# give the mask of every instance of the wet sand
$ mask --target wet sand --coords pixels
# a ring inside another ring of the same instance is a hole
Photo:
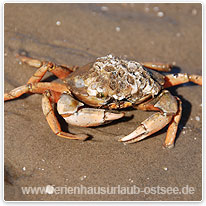
[[[183,114],[178,133],[175,148],[168,150],[162,149],[162,144],[166,135],[166,128],[151,137],[135,144],[125,145],[117,141],[119,135],[126,135],[135,129],[138,124],[153,113],[128,109],[126,118],[107,125],[95,128],[81,128],[67,125],[61,120],[62,129],[74,133],[87,133],[94,137],[90,140],[83,142],[69,140],[57,137],[50,129],[42,112],[41,105],[41,95],[26,95],[16,100],[5,103],[4,138],[5,188],[4,192],[5,200],[10,201],[39,201],[48,200],[71,201],[90,200],[157,201],[200,201],[202,197],[202,109],[201,105],[202,91],[201,87],[191,83],[169,89],[173,94],[181,98],[183,105]],[[156,61],[177,63],[174,72],[183,72],[201,74],[202,70],[202,15],[201,4],[71,4],[5,4],[4,13],[4,56],[5,92],[26,83],[35,70],[26,65],[21,65],[15,57],[16,52],[26,51],[29,56],[58,63],[73,65],[83,65],[93,60],[97,57],[106,55],[110,53],[117,56],[122,56],[139,61]],[[125,194],[80,195],[74,194],[57,195],[53,194],[23,195],[20,187],[30,186],[37,187],[49,185],[73,187],[82,185],[86,187],[98,186],[107,187],[130,187],[135,185],[142,190],[146,187],[176,187],[180,189],[185,186],[194,187],[194,194],[149,194],[141,193],[137,195]],[[58,81],[51,74],[47,74],[43,81]]]

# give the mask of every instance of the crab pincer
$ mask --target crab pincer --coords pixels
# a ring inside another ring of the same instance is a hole
[[[62,115],[67,123],[78,126],[85,127],[97,126],[103,124],[108,123],[116,119],[122,118],[125,114],[123,112],[119,113],[116,112],[103,109],[89,108],[85,108],[83,103],[78,101],[68,94],[62,94],[57,104],[57,108],[60,115]]]

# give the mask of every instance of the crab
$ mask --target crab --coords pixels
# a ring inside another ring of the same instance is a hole
[[[62,138],[84,140],[90,137],[86,134],[74,134],[63,132],[54,112],[53,104],[57,103],[57,111],[65,120],[69,124],[84,127],[91,127],[105,124],[117,119],[124,117],[125,113],[120,110],[124,108],[131,107],[136,109],[152,111],[157,111],[145,120],[130,134],[119,139],[120,142],[129,143],[134,143],[139,141],[162,129],[169,124],[166,137],[163,146],[166,148],[173,148],[175,139],[182,112],[182,101],[177,97],[172,95],[166,88],[188,82],[192,82],[202,86],[202,77],[198,75],[180,74],[182,73],[163,75],[158,71],[163,71],[167,72],[171,70],[172,64],[146,62],[142,63],[135,61],[123,59],[110,55],[98,58],[93,62],[81,67],[76,66],[58,65],[51,62],[44,61],[21,55],[17,56],[22,62],[34,67],[38,68],[34,74],[25,85],[16,88],[9,92],[4,94],[4,101],[15,99],[26,93],[39,93],[43,95],[42,100],[42,109],[49,125],[54,133]],[[41,80],[48,70],[64,82],[63,84],[55,82],[41,82]]]

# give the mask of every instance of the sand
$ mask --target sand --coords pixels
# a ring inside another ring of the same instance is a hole
[[[4,198],[8,201],[42,201],[46,200],[61,201],[99,200],[108,201],[200,201],[202,197],[202,108],[201,104],[202,87],[190,83],[172,88],[169,90],[183,101],[183,115],[179,126],[178,137],[174,148],[169,150],[162,149],[162,144],[166,135],[166,128],[151,137],[135,144],[125,145],[117,141],[119,135],[125,135],[133,131],[138,124],[153,113],[134,110],[127,110],[126,118],[107,125],[95,128],[81,128],[68,125],[61,121],[62,129],[75,133],[87,133],[94,137],[90,140],[85,142],[69,140],[57,137],[50,129],[42,112],[41,105],[41,95],[26,95],[14,101],[6,102],[4,106],[4,147],[5,181]],[[202,8],[200,4],[48,4],[4,4],[4,88],[6,92],[25,83],[36,69],[19,63],[15,56],[18,52],[26,52],[29,56],[58,63],[73,65],[83,65],[93,60],[97,57],[111,54],[139,61],[155,61],[176,63],[175,72],[193,73],[201,75],[202,69]],[[131,187],[135,186],[146,191],[139,194],[22,194],[21,187],[44,187],[48,185],[58,187]],[[164,187],[193,188],[191,194],[152,194],[148,192],[150,187]],[[43,81],[58,81],[51,74],[47,74]]]

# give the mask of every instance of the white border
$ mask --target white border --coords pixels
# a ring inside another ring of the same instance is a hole
[[[2,187],[1,198],[2,204],[5,205],[9,203],[13,205],[18,205],[19,202],[23,205],[26,205],[31,202],[34,204],[44,203],[48,204],[49,203],[54,203],[57,205],[68,203],[72,205],[75,204],[82,204],[82,202],[87,205],[94,203],[101,202],[101,204],[105,205],[109,203],[113,205],[118,205],[121,203],[127,204],[128,203],[137,203],[141,205],[148,204],[152,204],[152,203],[160,205],[179,203],[179,204],[183,203],[188,203],[193,204],[198,203],[198,205],[205,205],[205,195],[204,195],[206,191],[205,186],[205,152],[206,142],[205,140],[206,130],[204,126],[206,123],[205,115],[206,101],[206,90],[205,86],[206,82],[206,76],[205,65],[205,55],[204,51],[205,45],[205,35],[204,37],[205,31],[205,0],[201,1],[180,1],[176,0],[170,1],[162,1],[164,0],[157,1],[153,0],[147,1],[134,1],[128,0],[130,1],[120,0],[106,0],[102,1],[90,0],[89,1],[83,0],[74,0],[66,1],[46,0],[42,1],[38,0],[32,1],[7,0],[2,2],[1,5],[2,15],[0,16],[0,20],[2,34],[4,34],[4,4],[7,3],[202,3],[202,74],[203,78],[202,97],[202,115],[203,119],[202,124],[202,201],[161,201],[36,201],[4,201],[4,105],[3,101],[4,81],[4,40],[4,35],[2,35],[1,48],[1,76],[0,95],[2,98],[0,103],[1,121],[2,130],[1,131],[1,136],[2,142],[1,140],[2,161],[2,166],[1,170],[2,178],[0,178],[0,182]]]

